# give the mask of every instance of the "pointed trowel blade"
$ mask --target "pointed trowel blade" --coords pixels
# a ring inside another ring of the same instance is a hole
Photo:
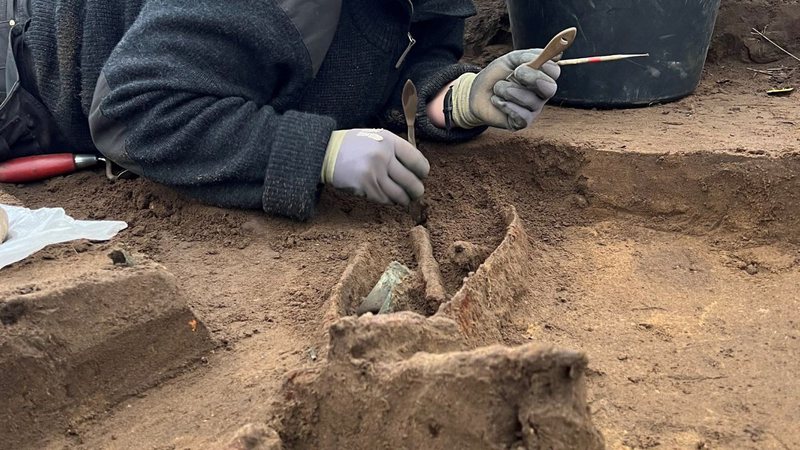
[[[415,147],[417,147],[415,135],[415,122],[418,104],[418,95],[414,84],[410,79],[406,81],[401,97],[407,126],[408,141]],[[421,198],[412,201],[409,207],[409,211],[416,225],[426,224],[428,218],[427,205],[428,204]]]
[[[408,140],[412,145],[416,147],[415,130],[415,120],[417,111],[418,101],[416,88],[413,82],[410,79],[406,81],[402,94],[402,100],[405,118],[408,129]]]

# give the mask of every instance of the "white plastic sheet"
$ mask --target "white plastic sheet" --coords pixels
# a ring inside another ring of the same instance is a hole
[[[0,245],[0,269],[11,264],[22,260],[49,245],[82,239],[97,241],[104,241],[109,240],[122,230],[127,229],[127,223],[120,221],[94,221],[76,220],[66,214],[63,208],[44,208],[33,210],[26,208],[0,204],[9,216],[9,232],[7,240]]]

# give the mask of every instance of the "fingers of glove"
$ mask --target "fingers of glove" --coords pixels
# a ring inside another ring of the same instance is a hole
[[[406,201],[408,202],[412,199],[420,198],[424,193],[424,185],[417,176],[396,159],[389,162],[388,172],[389,178],[395,183],[400,186],[406,195]],[[405,205],[406,203],[400,203]]]
[[[500,58],[504,59],[512,69],[524,64],[526,64],[536,59],[543,50],[541,49],[526,49],[520,50],[513,51]]]
[[[364,195],[368,200],[383,204],[392,204],[393,201],[384,188],[383,178],[389,178],[385,176],[382,177],[370,176],[368,180],[363,180],[361,188],[363,189]],[[356,195],[359,195],[358,191],[356,191]]]
[[[430,165],[428,161],[420,151],[408,142],[400,138],[392,133],[395,156],[405,167],[416,175],[420,179],[424,179],[428,174],[430,170]]]
[[[508,53],[503,57],[508,64],[514,69],[518,68],[519,66],[526,65],[539,57],[543,50],[541,49],[527,49],[523,50],[519,50]],[[563,57],[563,53],[560,53],[548,61],[543,64],[541,69],[549,76],[554,79],[558,78],[560,74],[560,67],[555,63]]]
[[[495,95],[506,101],[512,102],[527,109],[532,110],[540,109],[540,105],[545,101],[536,94],[514,82],[502,80],[496,83],[493,91]]]
[[[403,187],[387,176],[379,177],[378,181],[381,189],[388,199],[393,203],[406,206],[410,203],[410,199]]]
[[[500,110],[507,115],[508,119],[509,128],[513,130],[520,130],[528,127],[535,120],[542,108],[533,111],[522,107],[514,103],[504,100],[497,96],[493,96],[491,100],[494,105]]]
[[[543,70],[536,70],[523,65],[517,68],[514,73],[514,78],[524,87],[536,93],[541,98],[546,100],[552,97],[557,91],[557,82]],[[557,77],[560,73],[560,67],[552,63],[555,68],[555,72],[551,71]]]
[[[556,63],[557,59],[549,61],[542,65],[543,66],[539,69],[543,72],[553,80],[557,80],[560,76],[561,72],[561,67]]]

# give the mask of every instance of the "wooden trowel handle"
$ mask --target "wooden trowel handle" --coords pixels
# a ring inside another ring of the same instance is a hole
[[[559,55],[569,48],[573,43],[577,35],[577,30],[574,26],[561,32],[554,37],[552,39],[543,50],[538,57],[526,65],[536,70],[539,70],[543,64]]]

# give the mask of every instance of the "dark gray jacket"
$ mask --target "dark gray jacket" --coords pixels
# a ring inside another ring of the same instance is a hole
[[[448,83],[473,67],[457,64],[461,56],[464,18],[475,13],[471,0],[413,0],[373,0],[32,0],[33,19],[25,40],[33,54],[38,95],[54,115],[62,131],[81,150],[95,147],[118,163],[150,179],[174,187],[207,202],[223,206],[253,208],[298,219],[311,218],[318,195],[321,166],[330,133],[336,129],[381,125],[396,130],[404,128],[400,96],[404,80],[411,78],[417,85],[420,96],[418,133],[424,138],[440,140],[468,139],[483,130],[446,132],[431,125],[424,113],[428,99]],[[409,34],[417,41],[405,58],[400,58],[409,46]]]

